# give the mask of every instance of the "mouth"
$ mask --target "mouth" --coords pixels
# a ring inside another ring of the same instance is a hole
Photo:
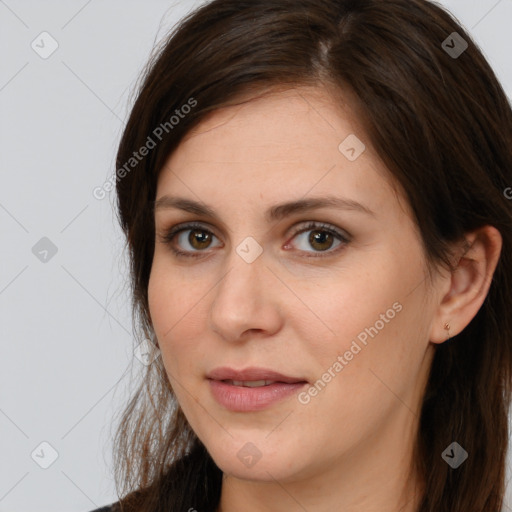
[[[269,386],[276,383],[285,383],[283,382],[268,380],[246,381],[240,381],[232,380],[224,380],[220,381],[234,386],[243,387],[248,387],[252,388]]]
[[[276,403],[290,397],[309,383],[303,378],[298,378],[281,374],[272,370],[261,368],[249,368],[242,371],[224,367],[215,369],[207,375],[213,397],[222,407],[233,412],[253,412],[265,409]]]
[[[241,370],[237,370],[227,367],[219,367],[207,374],[207,378],[218,381],[223,381],[235,385],[255,387],[269,385],[276,382],[280,383],[293,384],[301,382],[308,382],[304,377],[296,377],[285,375],[273,370],[259,367],[252,367]]]

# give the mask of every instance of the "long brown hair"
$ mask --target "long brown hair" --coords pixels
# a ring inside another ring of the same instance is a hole
[[[212,111],[235,102],[249,93],[256,95],[275,86],[320,85],[354,93],[366,134],[396,182],[403,187],[419,227],[430,268],[440,264],[450,268],[449,243],[463,239],[464,234],[487,224],[496,227],[503,237],[502,252],[485,302],[468,326],[454,338],[437,346],[423,402],[415,449],[415,465],[427,484],[418,512],[498,512],[504,499],[506,454],[508,447],[508,410],[511,398],[512,340],[512,202],[503,191],[512,186],[512,110],[506,94],[475,42],[450,13],[435,3],[422,0],[212,0],[185,17],[165,39],[146,68],[117,153],[117,192],[119,219],[126,236],[131,264],[134,322],[139,337],[152,338],[147,291],[155,242],[153,206],[159,170],[186,134]],[[160,357],[146,368],[140,385],[123,413],[116,435],[114,459],[116,482],[124,511],[147,512],[189,510],[214,511],[219,503],[222,474],[188,424],[171,389]],[[452,469],[440,455],[455,440],[470,454],[458,469]],[[145,146],[150,149],[134,161],[133,153]]]

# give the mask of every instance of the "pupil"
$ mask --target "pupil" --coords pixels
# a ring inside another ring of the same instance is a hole
[[[325,231],[315,231],[317,232],[312,232],[312,234],[310,238],[310,243],[311,241],[312,245],[319,243],[321,245],[325,243],[326,243],[326,239],[328,240],[331,235],[331,234]]]
[[[191,235],[190,236],[192,237],[191,244],[194,247],[197,241],[199,243],[199,245],[203,244],[208,241],[209,235],[204,232],[199,230],[194,230],[196,231],[191,231]]]

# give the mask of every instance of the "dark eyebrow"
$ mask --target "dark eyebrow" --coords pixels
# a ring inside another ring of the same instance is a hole
[[[305,212],[328,207],[345,210],[352,210],[362,212],[375,217],[375,213],[364,205],[350,199],[331,196],[326,197],[320,197],[296,200],[276,205],[267,210],[265,217],[268,222],[277,221],[293,214]],[[154,202],[154,211],[173,208],[178,209],[201,216],[205,216],[219,220],[213,209],[203,203],[180,197],[163,196]]]

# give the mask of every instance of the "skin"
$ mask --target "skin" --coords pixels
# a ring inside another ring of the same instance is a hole
[[[156,244],[148,291],[151,317],[168,377],[190,425],[224,473],[219,512],[307,511],[382,512],[414,512],[423,483],[415,472],[409,472],[420,407],[435,347],[449,337],[444,323],[450,323],[450,337],[460,332],[477,313],[487,294],[501,248],[501,235],[490,225],[466,236],[471,247],[464,255],[454,246],[455,273],[439,269],[429,283],[419,234],[404,196],[393,189],[389,174],[364,133],[348,92],[343,104],[323,88],[299,87],[275,92],[240,105],[216,110],[183,140],[160,173],[156,198],[172,195],[206,203],[216,212],[218,220],[165,207],[155,210]],[[401,307],[358,352],[306,405],[293,396],[257,412],[230,412],[212,398],[206,374],[214,368],[261,366],[316,383],[349,348],[360,333],[372,326],[397,302]],[[263,217],[267,208],[284,201],[330,195],[357,200],[376,214],[329,208],[299,213],[270,223]],[[350,235],[350,242],[307,240],[319,227],[299,234],[309,221],[327,223]],[[209,243],[194,243],[191,230],[178,234],[172,243],[162,240],[167,229],[189,221],[200,222],[212,237]],[[337,147],[351,133],[365,143],[366,150],[352,162]],[[250,235],[264,250],[256,260],[248,264],[235,250]],[[262,458],[249,468],[236,455],[247,442],[255,445]],[[190,253],[201,253],[200,258],[179,258],[172,253],[171,246]]]

